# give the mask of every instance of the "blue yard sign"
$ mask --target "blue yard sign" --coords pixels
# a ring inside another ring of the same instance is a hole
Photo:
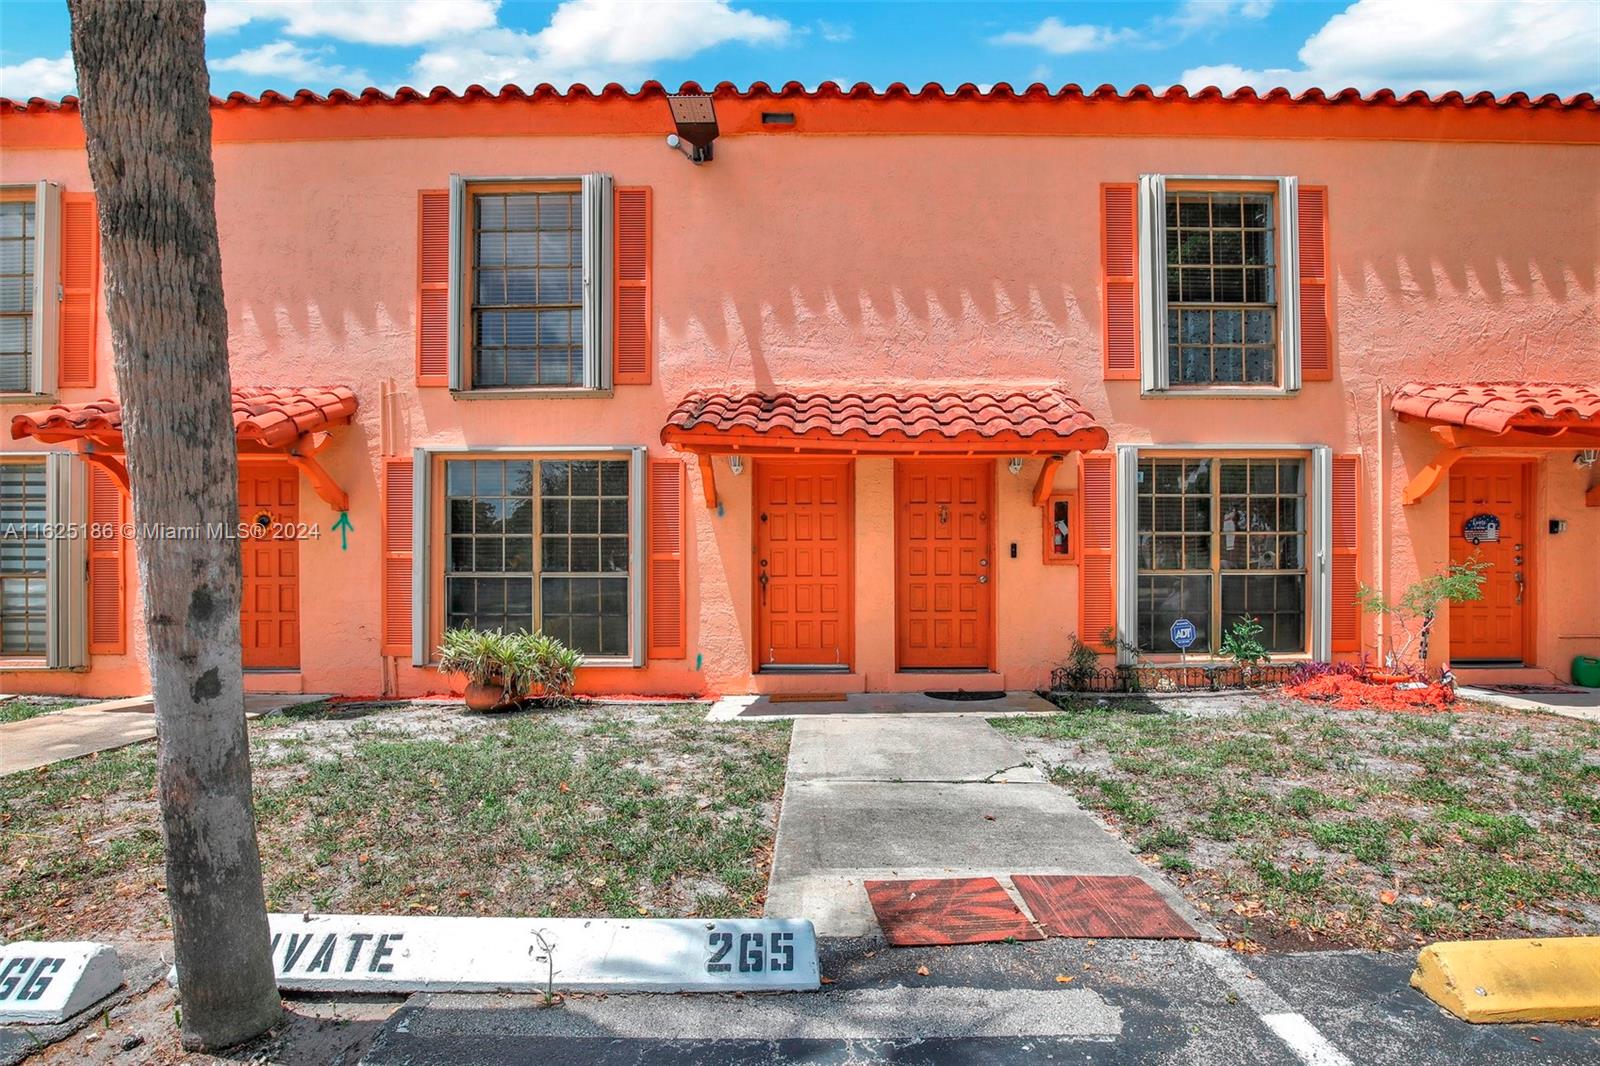
[[[1171,641],[1178,648],[1185,651],[1197,641],[1197,630],[1194,624],[1187,619],[1180,618],[1173,623],[1170,630]]]

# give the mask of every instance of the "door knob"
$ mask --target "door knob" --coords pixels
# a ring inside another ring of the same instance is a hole
[[[978,576],[977,582],[980,584],[987,584],[988,580],[987,574],[983,574]]]

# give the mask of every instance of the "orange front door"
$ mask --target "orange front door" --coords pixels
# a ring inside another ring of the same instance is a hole
[[[897,650],[899,669],[990,670],[992,657],[992,528],[993,460],[904,460],[896,462],[897,604]]]
[[[1460,564],[1475,555],[1492,565],[1486,572],[1482,600],[1450,605],[1450,660],[1523,662],[1525,657],[1525,629],[1526,579],[1531,578],[1527,518],[1527,466],[1519,462],[1463,460],[1453,467],[1450,476],[1449,534],[1451,562]],[[1480,540],[1474,545],[1467,531],[1469,521],[1479,528],[1492,524],[1483,515],[1498,521],[1497,539],[1489,539],[1481,531],[1470,535]]]
[[[298,521],[298,473],[292,469],[286,472],[273,464],[241,464],[240,495],[240,522],[259,535],[241,537],[242,586],[241,591],[241,635],[244,669],[296,669],[299,665],[298,602],[298,540],[293,529]]]
[[[850,669],[853,651],[851,617],[853,516],[851,461],[845,460],[759,460],[755,466],[755,582],[759,622],[757,660],[762,667],[809,666]]]

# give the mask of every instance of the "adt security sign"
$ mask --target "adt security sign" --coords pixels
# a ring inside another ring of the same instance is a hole
[[[1187,619],[1180,618],[1173,623],[1170,630],[1170,637],[1173,644],[1181,650],[1185,651],[1195,643],[1197,638],[1197,630],[1194,624]]]

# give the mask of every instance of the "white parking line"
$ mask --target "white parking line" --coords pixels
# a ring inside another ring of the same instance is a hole
[[[1208,944],[1194,943],[1192,949],[1260,1019],[1307,1066],[1353,1066],[1352,1062],[1309,1021],[1255,975],[1231,951]]]

